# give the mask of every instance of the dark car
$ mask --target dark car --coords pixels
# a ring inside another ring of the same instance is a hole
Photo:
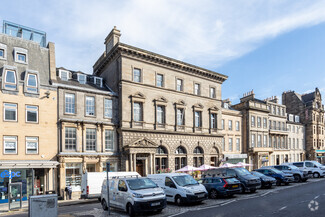
[[[242,194],[243,193],[247,191],[247,190],[253,193],[261,186],[261,182],[260,179],[252,175],[249,171],[244,168],[216,168],[218,169],[213,169],[205,171],[202,173],[207,177],[222,177],[226,176],[229,177],[233,177],[237,179],[241,182],[240,186]]]
[[[199,181],[200,183],[204,185],[209,194],[209,197],[213,199],[217,198],[219,196],[228,196],[230,197],[237,193],[241,193],[240,185],[241,183],[236,178],[230,177],[208,177],[200,180]]]
[[[276,169],[268,168],[263,168],[265,169],[261,169],[253,170],[259,172],[267,176],[268,176],[272,177],[276,179],[276,185],[279,186],[283,183],[286,185],[289,185],[289,183],[294,181],[294,179],[292,174],[286,174]]]
[[[277,183],[276,182],[276,179],[272,177],[268,176],[265,175],[261,173],[256,171],[252,171],[251,173],[255,176],[260,178],[261,182],[261,188],[271,188],[273,184]]]
[[[304,182],[308,180],[309,176],[308,177],[308,172],[305,172],[305,173],[302,171],[297,167],[293,165],[282,164],[282,165],[269,166],[271,169],[272,167],[285,173],[289,173],[293,175],[295,180],[295,182]]]

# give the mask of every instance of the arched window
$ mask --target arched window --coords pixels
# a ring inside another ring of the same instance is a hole
[[[167,149],[163,146],[159,146],[156,150],[155,164],[156,172],[157,173],[163,173],[165,169],[169,168],[168,167],[168,154]]]
[[[193,154],[194,154],[193,161],[193,165],[194,167],[198,167],[204,164],[204,160],[203,149],[200,147],[198,146],[194,149]]]
[[[203,149],[201,147],[197,146],[194,150],[194,152],[192,153],[197,154],[203,154]]]
[[[167,154],[167,151],[165,147],[161,146],[159,146],[156,151],[156,154],[160,155],[161,154]]]
[[[186,166],[187,164],[187,158],[186,153],[187,153],[184,147],[180,146],[176,148],[175,155],[176,153],[175,162],[175,170],[177,170]]]
[[[186,154],[186,151],[184,147],[180,146],[176,148],[175,154]]]
[[[218,166],[219,164],[219,150],[215,147],[214,147],[211,152],[210,155],[211,155],[210,160],[210,165],[213,166]]]

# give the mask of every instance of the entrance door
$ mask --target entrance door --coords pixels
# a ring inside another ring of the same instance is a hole
[[[137,172],[142,176],[144,176],[144,164],[143,160],[137,160],[136,163],[136,172]]]
[[[9,210],[16,209],[21,209],[22,207],[22,183],[10,183],[9,186]]]

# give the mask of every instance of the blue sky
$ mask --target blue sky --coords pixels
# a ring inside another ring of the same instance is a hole
[[[114,26],[121,30],[122,36],[122,42],[206,68],[229,76],[228,80],[224,83],[222,91],[223,98],[229,98],[236,104],[243,93],[253,89],[257,97],[261,99],[275,95],[279,97],[284,90],[294,90],[299,93],[305,93],[319,87],[325,98],[325,63],[324,59],[325,25],[325,1],[293,0],[203,0],[199,1],[191,0],[130,0],[126,1],[94,0],[50,0],[46,1],[36,0],[3,0],[0,10],[0,20],[7,20],[47,32],[48,41],[56,43],[56,50],[57,66],[62,66],[74,70],[80,70],[88,73],[92,73],[92,66],[104,50],[104,39]]]

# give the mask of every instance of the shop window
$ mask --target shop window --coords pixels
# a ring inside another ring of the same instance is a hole
[[[117,172],[118,170],[117,162],[111,162],[110,165],[110,171],[108,172]],[[106,169],[106,162],[104,162],[102,163],[103,171],[106,171],[107,167]]]
[[[65,130],[65,150],[71,150],[75,151],[76,149],[76,144],[77,140],[76,135],[76,128],[74,127],[66,127]]]
[[[4,154],[17,154],[17,136],[3,136],[4,152]]]
[[[114,149],[114,131],[112,130],[107,130],[106,128],[105,133],[105,150],[108,151],[113,151]]]
[[[95,97],[91,96],[86,96],[86,116],[94,116],[95,114]]]
[[[26,154],[38,154],[38,137],[26,137]]]
[[[75,94],[67,93],[65,93],[65,113],[68,114],[75,114]]]
[[[96,129],[86,129],[86,151],[96,151]]]
[[[111,99],[109,99],[105,98],[104,101],[104,117],[107,118],[112,118],[113,108],[112,102],[113,103]]]
[[[4,103],[4,121],[17,121],[17,104]]]
[[[81,191],[81,180],[82,168],[82,164],[80,163],[66,163],[66,167],[65,165],[66,171],[66,186],[68,186],[71,184],[73,192],[74,191]]]
[[[155,160],[156,164],[156,172],[158,173],[162,173],[165,171],[162,171],[168,168],[168,153],[165,147],[161,146],[159,146],[156,151],[156,156]]]
[[[36,106],[26,105],[26,122],[37,123],[38,123],[38,106]]]

